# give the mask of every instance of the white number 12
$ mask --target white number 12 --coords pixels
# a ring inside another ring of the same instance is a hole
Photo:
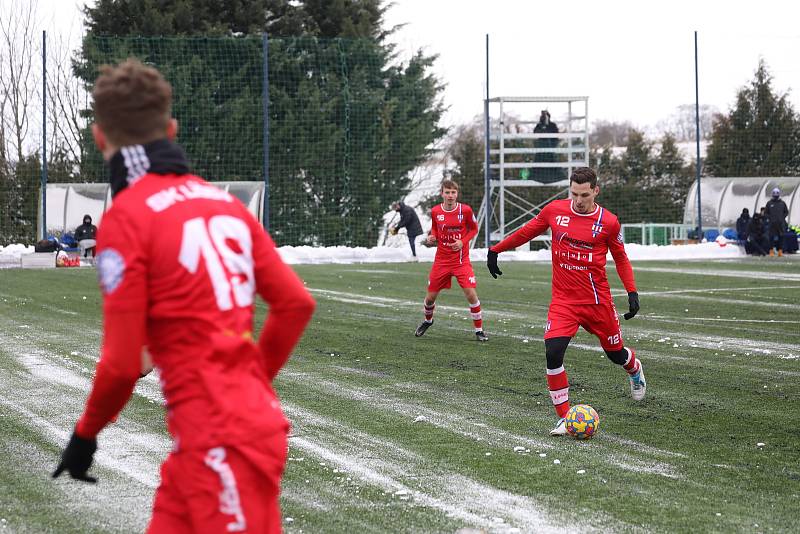
[[[254,272],[252,254],[252,240],[249,229],[244,221],[235,217],[226,215],[219,215],[211,218],[208,223],[201,217],[188,220],[184,223],[179,262],[191,273],[197,272],[201,255],[204,261],[215,295],[219,309],[224,311],[232,309],[235,305],[243,308],[253,303],[254,283]],[[241,250],[235,251],[228,245],[227,240],[234,240]]]

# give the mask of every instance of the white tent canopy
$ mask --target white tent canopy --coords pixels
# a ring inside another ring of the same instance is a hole
[[[47,185],[46,214],[47,234],[62,235],[67,232],[73,232],[82,222],[84,215],[90,215],[95,225],[99,224],[105,211],[110,207],[112,202],[109,183],[52,183]],[[264,182],[234,181],[232,182],[213,182],[213,185],[221,188],[240,200],[258,220],[262,222]],[[38,228],[42,227],[41,207],[42,203],[40,198],[40,211],[38,219]]]
[[[789,208],[788,220],[790,224],[800,224],[800,177],[703,177],[701,181],[700,197],[702,206],[702,228],[735,228],[737,218],[741,215],[742,209],[747,208],[751,216],[767,203],[770,198],[773,188],[778,187],[781,191],[781,197]],[[689,190],[684,212],[684,223],[697,225],[697,186],[696,181]]]

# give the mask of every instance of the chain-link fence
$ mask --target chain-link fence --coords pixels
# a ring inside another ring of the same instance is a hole
[[[437,190],[431,184],[446,176],[461,181],[463,197],[477,212],[484,199],[484,126],[480,121],[443,130],[440,121],[443,109],[441,82],[430,75],[430,59],[419,54],[401,65],[388,49],[370,40],[299,38],[266,39],[260,36],[241,37],[141,38],[86,37],[77,56],[53,60],[53,43],[45,63],[28,56],[28,80],[15,88],[8,85],[6,62],[0,145],[0,244],[35,242],[52,207],[42,210],[42,162],[46,155],[48,183],[101,183],[107,180],[105,168],[90,136],[91,102],[88,93],[99,65],[134,56],[159,68],[174,87],[174,114],[180,123],[179,142],[187,149],[194,172],[212,181],[264,183],[257,208],[279,245],[374,246],[380,242],[389,205],[414,190]],[[505,220],[523,223],[530,208],[564,192],[565,162],[586,157],[601,177],[601,203],[628,224],[695,224],[686,203],[694,201],[695,168],[694,105],[685,105],[655,132],[627,124],[577,118],[584,112],[550,106],[549,129],[542,130],[540,110],[527,111],[506,107],[502,123],[492,115],[490,171],[496,180],[500,132],[510,134],[504,149],[505,179],[530,182],[542,179],[543,187],[522,187],[507,196]],[[800,175],[800,119],[786,96],[789,88],[776,85],[765,62],[753,65],[752,78],[730,88],[731,104],[726,110],[701,105],[702,176],[727,177],[783,177]],[[800,203],[800,195],[787,185],[787,203]],[[65,229],[64,218],[47,222],[48,230]],[[47,201],[64,202],[66,193]],[[414,193],[415,202],[426,200]]]
[[[254,181],[266,184],[265,223],[279,244],[326,246],[374,246],[383,227],[382,219],[392,201],[401,199],[411,188],[411,171],[429,157],[431,145],[445,132],[437,126],[441,113],[436,80],[426,74],[421,56],[404,65],[387,65],[387,51],[370,40],[238,38],[87,38],[74,70],[85,91],[93,83],[99,65],[133,57],[158,68],[174,87],[173,113],[179,123],[179,142],[187,150],[194,172],[212,181]],[[13,176],[3,176],[0,241],[35,240],[41,203],[39,181],[41,160],[38,152],[13,166]],[[69,161],[62,150],[56,154],[60,159],[49,162],[48,182],[106,182],[106,171],[87,127],[92,111],[86,106],[76,127],[77,151],[83,156]]]

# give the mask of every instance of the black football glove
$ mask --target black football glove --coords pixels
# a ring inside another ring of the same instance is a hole
[[[623,317],[626,321],[632,318],[637,314],[640,309],[640,305],[638,296],[638,292],[634,291],[628,293],[629,308],[629,312],[625,313]]]
[[[498,276],[504,274],[500,270],[497,264],[498,253],[491,250],[487,251],[487,266],[490,273],[492,277],[496,279]]]
[[[97,444],[96,439],[85,439],[78,436],[74,431],[65,449],[62,454],[61,461],[52,475],[53,479],[57,477],[65,470],[69,472],[70,476],[74,479],[96,484],[97,479],[86,474],[93,461],[93,456],[97,448]]]

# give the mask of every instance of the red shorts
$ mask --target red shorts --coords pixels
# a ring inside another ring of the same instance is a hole
[[[604,350],[613,351],[621,350],[623,346],[623,341],[620,329],[619,319],[613,302],[597,304],[567,304],[551,303],[549,308],[544,338],[547,339],[559,337],[574,337],[579,326],[598,337]]]
[[[437,292],[443,289],[449,289],[451,286],[451,278],[455,276],[460,287],[465,288],[473,288],[477,287],[476,278],[471,263],[465,263],[460,265],[448,266],[441,266],[434,263],[429,275],[428,284],[428,291]]]
[[[207,451],[199,450],[172,452],[161,466],[161,482],[156,492],[152,519],[147,530],[148,534],[217,533],[243,532],[248,533],[281,533],[281,515],[279,507],[280,482],[287,456],[287,435],[280,432],[259,443],[211,448]]]

